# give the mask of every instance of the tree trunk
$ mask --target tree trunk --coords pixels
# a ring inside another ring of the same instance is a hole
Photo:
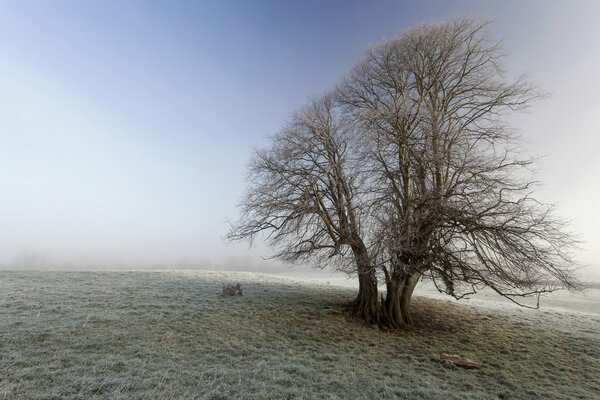
[[[390,328],[405,328],[412,325],[412,319],[410,315],[410,304],[413,292],[420,276],[418,273],[410,275],[405,275],[396,279],[387,279],[386,283],[387,291],[385,300],[382,306],[382,316],[381,324]]]
[[[374,324],[379,322],[379,309],[378,296],[377,281],[375,275],[374,270],[370,269],[366,269],[359,273],[359,290],[358,303],[355,308],[356,315],[360,316],[363,321],[369,324]]]
[[[366,249],[358,248],[354,248],[353,250],[357,265],[357,269],[359,282],[359,292],[357,298],[349,305],[355,315],[359,316],[365,323],[371,324],[375,324],[379,323],[379,309],[377,281],[374,268],[371,267]]]

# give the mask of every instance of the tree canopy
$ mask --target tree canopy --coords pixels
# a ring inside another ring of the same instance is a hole
[[[507,118],[540,96],[536,88],[524,78],[508,79],[502,69],[503,54],[500,44],[490,38],[489,23],[463,17],[448,22],[420,25],[368,49],[364,57],[333,91],[315,99],[295,113],[267,148],[257,151],[251,163],[249,187],[243,199],[241,218],[231,229],[230,239],[253,238],[264,232],[266,240],[277,249],[276,256],[288,261],[316,260],[321,266],[328,265],[359,276],[359,293],[351,308],[365,321],[399,328],[411,324],[409,305],[415,285],[423,276],[433,280],[439,290],[458,298],[487,287],[518,303],[520,297],[535,295],[562,287],[573,289],[579,285],[573,275],[571,252],[576,242],[552,206],[537,200],[534,191],[536,184],[528,170],[533,160],[519,154],[520,137],[507,124]],[[386,299],[378,300],[378,278],[386,283]]]

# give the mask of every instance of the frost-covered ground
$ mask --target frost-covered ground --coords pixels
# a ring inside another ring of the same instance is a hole
[[[304,279],[258,274],[192,271],[154,272],[55,272],[15,271],[0,273],[0,399],[164,399],[295,398],[518,399],[600,399],[600,292],[592,289],[585,297],[561,294],[542,300],[542,311],[517,309],[484,294],[469,301],[468,305],[439,299],[427,284],[419,287],[414,303],[415,328],[408,332],[385,332],[351,322],[338,312],[335,305],[351,299],[355,293],[349,281],[337,282],[333,279]],[[486,364],[480,371],[466,371],[435,362],[442,352],[461,354]],[[222,282],[241,282],[245,296],[225,299],[219,296]]]
[[[572,293],[565,290],[558,290],[540,297],[540,313],[556,311],[596,314],[600,314],[600,282],[591,282],[585,285],[589,288],[581,292]],[[342,273],[316,270],[308,272],[291,270],[290,272],[280,273],[280,276],[298,279],[317,284],[329,284],[358,289],[358,281]],[[514,310],[520,308],[513,303],[490,290],[483,291],[460,300],[459,303],[481,307],[506,310]],[[424,281],[419,283],[416,289],[417,294],[425,297],[451,301],[457,301],[439,292],[431,282]],[[520,299],[525,305],[535,306],[536,302],[535,298]],[[385,291],[385,285],[381,285],[380,289]]]

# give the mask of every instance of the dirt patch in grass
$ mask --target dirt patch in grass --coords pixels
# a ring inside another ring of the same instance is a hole
[[[338,305],[352,299],[355,291],[345,288],[259,274],[208,272],[0,272],[0,399],[210,399],[241,398],[256,399],[308,398],[505,399],[600,399],[600,319],[586,314],[542,312],[527,310],[496,311],[419,297],[414,298],[414,329],[399,332],[383,331],[355,323],[336,310]],[[469,371],[436,362],[441,353],[457,354],[485,364],[481,370]],[[222,283],[241,282],[245,294],[241,297],[221,298]]]

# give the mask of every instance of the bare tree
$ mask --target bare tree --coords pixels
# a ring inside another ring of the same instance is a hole
[[[498,43],[491,40],[487,32],[488,23],[480,23],[468,17],[446,23],[422,25],[369,50],[365,58],[339,87],[338,98],[364,138],[364,157],[371,179],[372,197],[369,205],[378,229],[371,253],[385,277],[387,293],[382,305],[382,323],[392,327],[400,327],[411,323],[409,304],[416,283],[423,274],[433,279],[439,289],[458,298],[486,286],[510,299],[542,293],[561,285],[571,289],[578,285],[569,268],[573,264],[569,254],[575,241],[564,229],[564,223],[553,215],[552,207],[532,198],[533,181],[527,180],[527,168],[532,161],[518,157],[519,138],[503,123],[506,114],[523,108],[537,96],[535,89],[521,77],[511,82],[505,78],[499,64],[503,56]]]
[[[299,110],[279,133],[272,137],[271,147],[256,152],[250,166],[250,185],[242,204],[242,216],[239,223],[233,226],[229,235],[230,239],[254,238],[257,234],[264,233],[270,244],[280,251],[274,256],[291,262],[315,260],[322,266],[331,265],[349,273],[357,273],[359,278],[359,294],[352,306],[366,321],[374,321],[377,314],[377,284],[375,278],[375,269],[371,262],[363,237],[361,223],[362,215],[358,187],[360,179],[356,162],[349,158],[351,145],[349,125],[337,110],[333,96],[325,95]]]
[[[257,152],[250,166],[250,187],[243,200],[241,221],[230,232],[231,239],[252,238],[265,231],[268,241],[280,251],[275,255],[288,261],[313,260],[359,275],[360,289],[352,308],[366,321],[395,328],[411,325],[410,303],[416,283],[424,276],[432,279],[438,289],[459,299],[486,286],[519,304],[519,297],[536,295],[562,287],[574,289],[579,285],[572,274],[570,252],[575,242],[551,206],[535,200],[528,167],[533,161],[519,156],[519,137],[505,124],[506,116],[527,106],[539,94],[524,78],[506,79],[499,64],[503,57],[499,44],[490,39],[487,23],[463,17],[446,23],[421,25],[368,50],[365,56],[332,95],[323,96],[301,109],[273,139],[270,148]],[[378,300],[376,272],[385,278],[386,298]]]

